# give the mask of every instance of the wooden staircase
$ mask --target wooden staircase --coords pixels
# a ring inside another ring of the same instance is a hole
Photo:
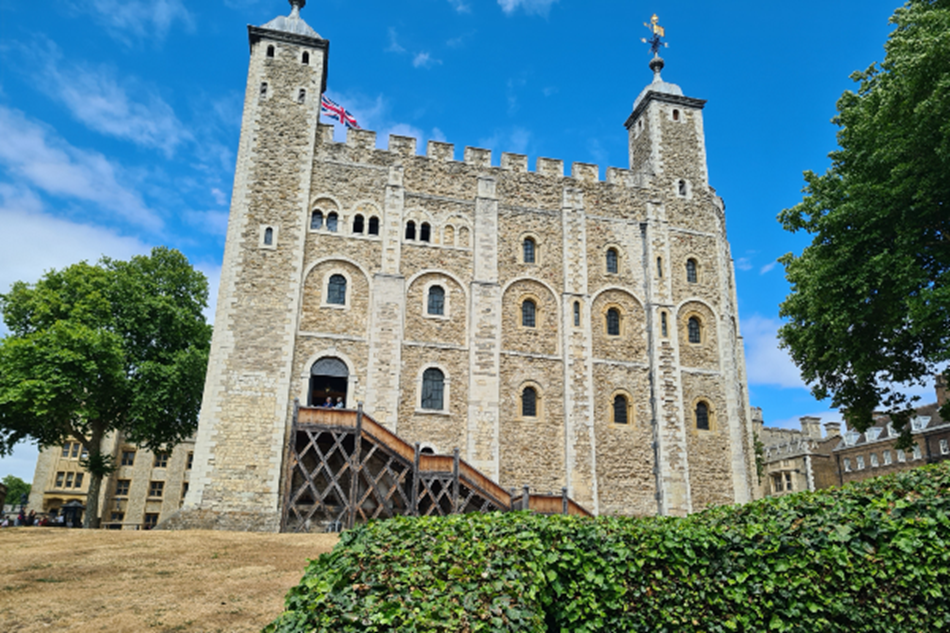
[[[531,494],[526,485],[519,494],[505,489],[460,458],[458,449],[451,455],[421,454],[419,444],[410,445],[361,411],[302,407],[296,401],[286,474],[281,530],[285,532],[315,532],[338,531],[372,519],[384,519],[396,516],[444,516],[458,513],[527,510],[544,514],[592,515],[569,497],[565,488],[560,496]]]

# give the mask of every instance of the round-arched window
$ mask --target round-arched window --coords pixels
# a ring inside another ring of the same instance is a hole
[[[340,305],[345,305],[346,301],[347,279],[342,275],[336,274],[331,276],[328,283],[327,300],[327,304]]]
[[[619,394],[615,396],[613,404],[613,419],[615,424],[627,424],[629,419],[628,416],[628,403],[626,397]]]
[[[444,315],[445,309],[445,290],[440,286],[433,286],[428,290],[427,312],[431,315]]]
[[[709,410],[708,405],[704,402],[699,402],[696,406],[695,412],[697,429],[702,430],[710,430],[709,419]]]
[[[620,336],[620,313],[618,309],[614,308],[610,308],[606,314],[606,324],[607,334],[611,336]]]
[[[445,378],[443,372],[435,367],[424,370],[423,379],[421,405],[422,409],[440,411],[444,409],[444,386]]]
[[[537,391],[532,387],[526,387],[522,394],[522,417],[537,417]]]
[[[536,314],[537,308],[535,303],[532,299],[527,299],[522,304],[522,326],[532,328],[536,327]]]
[[[688,321],[688,339],[690,343],[697,344],[701,343],[701,325],[700,320],[696,317],[690,317]]]

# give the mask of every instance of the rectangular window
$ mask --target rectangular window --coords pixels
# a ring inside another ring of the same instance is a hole
[[[153,466],[156,468],[166,468],[168,460],[168,453],[156,453],[154,457],[154,461]]]
[[[87,448],[83,447],[81,451],[81,453],[80,458],[86,460],[84,459],[88,459],[89,453]]]
[[[149,489],[149,497],[157,498],[161,498],[163,496],[164,486],[164,481],[151,481]]]
[[[781,473],[779,473],[773,476],[773,486],[774,492],[783,492],[783,479]]]
[[[193,452],[189,452],[187,458],[186,468],[187,470],[191,470],[193,466],[194,454]]]
[[[878,455],[875,453],[871,453],[870,456],[870,464],[872,468],[876,468],[879,466]]]
[[[941,455],[945,455],[950,454],[950,440],[946,439],[941,439],[939,443]]]
[[[133,450],[127,450],[122,452],[121,465],[124,466],[133,466],[136,452]]]
[[[885,466],[887,465],[891,465],[892,463],[892,458],[891,451],[886,449],[883,453],[883,461]]]
[[[864,456],[860,455],[855,458],[857,459],[856,460],[857,470],[863,470],[865,467],[865,463]]]
[[[124,519],[124,513],[120,512],[112,512],[111,515],[111,521],[114,522],[122,522]]]
[[[150,529],[154,528],[157,524],[159,519],[159,513],[146,513],[144,519],[144,525],[145,529]]]
[[[913,459],[917,460],[921,459],[922,455],[920,445],[916,443],[913,447]]]
[[[79,454],[80,444],[78,443],[72,443],[71,452],[71,459],[75,459],[78,458]]]
[[[182,486],[182,490],[180,504],[183,504],[185,498],[188,492],[189,488],[189,482],[183,482]]]
[[[84,473],[77,473],[75,478],[74,487],[77,488],[81,488],[83,484],[84,478]]]
[[[897,459],[899,463],[903,463],[906,462],[906,455],[904,450],[902,449],[898,449],[897,452]]]
[[[66,479],[65,488],[69,488],[73,487],[73,483],[75,474],[71,472],[70,472],[66,474]]]
[[[64,485],[65,472],[58,472],[56,476],[56,480],[55,487],[61,489]]]
[[[790,492],[794,490],[793,482],[792,473],[785,473],[785,489]]]
[[[115,496],[120,497],[124,497],[128,496],[130,487],[130,480],[119,479],[121,480],[117,480],[116,485]]]
[[[63,447],[62,452],[62,457],[64,458],[68,458],[70,453],[71,443],[67,442]]]
[[[847,472],[851,472],[851,460],[848,458],[844,458],[843,463],[844,471]]]

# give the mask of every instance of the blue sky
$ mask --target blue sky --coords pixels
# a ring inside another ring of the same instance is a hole
[[[823,171],[835,146],[834,103],[852,84],[848,75],[882,59],[889,19],[899,0],[799,0],[793,3],[740,0],[599,0],[311,0],[301,15],[331,43],[328,94],[357,115],[363,127],[377,131],[382,144],[391,132],[411,135],[455,143],[457,159],[466,145],[492,148],[496,164],[503,150],[553,158],[620,167],[628,167],[624,123],[640,90],[651,80],[644,24],[656,12],[669,37],[664,80],[679,84],[688,96],[706,99],[705,128],[711,183],[726,201],[728,230],[736,265],[741,327],[745,336],[751,403],[764,408],[767,423],[795,427],[800,415],[838,416],[808,394],[787,355],[777,348],[778,306],[789,290],[776,257],[805,247],[808,236],[785,234],[774,218],[801,199],[803,170]],[[104,254],[123,259],[159,244],[181,249],[211,280],[215,302],[238,139],[248,54],[246,24],[260,25],[290,10],[286,0],[60,0],[52,3],[0,0],[0,220],[6,239],[0,251],[0,294],[15,280],[35,280],[46,270]],[[37,449],[25,445],[0,461],[0,472],[31,480]]]

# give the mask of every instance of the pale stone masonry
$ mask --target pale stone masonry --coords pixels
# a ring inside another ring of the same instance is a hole
[[[539,158],[532,172],[524,155],[502,154],[494,167],[491,150],[468,147],[459,161],[453,144],[430,142],[421,156],[415,139],[392,136],[385,150],[377,149],[375,132],[350,129],[345,143],[333,142],[332,127],[318,123],[330,45],[299,18],[302,0],[292,0],[293,14],[250,31],[251,55],[243,124],[211,355],[199,426],[191,488],[175,526],[279,530],[293,402],[318,406],[326,395],[344,397],[349,409],[362,402],[367,413],[401,437],[440,454],[460,447],[463,458],[506,487],[558,493],[565,486],[572,497],[597,514],[682,515],[713,505],[748,501],[756,490],[752,429],[723,202],[708,184],[702,114],[703,104],[660,78],[662,60],[654,60],[655,81],[643,89],[627,122],[631,170],[608,168],[604,182],[596,165],[574,163],[567,177],[561,160]]]

